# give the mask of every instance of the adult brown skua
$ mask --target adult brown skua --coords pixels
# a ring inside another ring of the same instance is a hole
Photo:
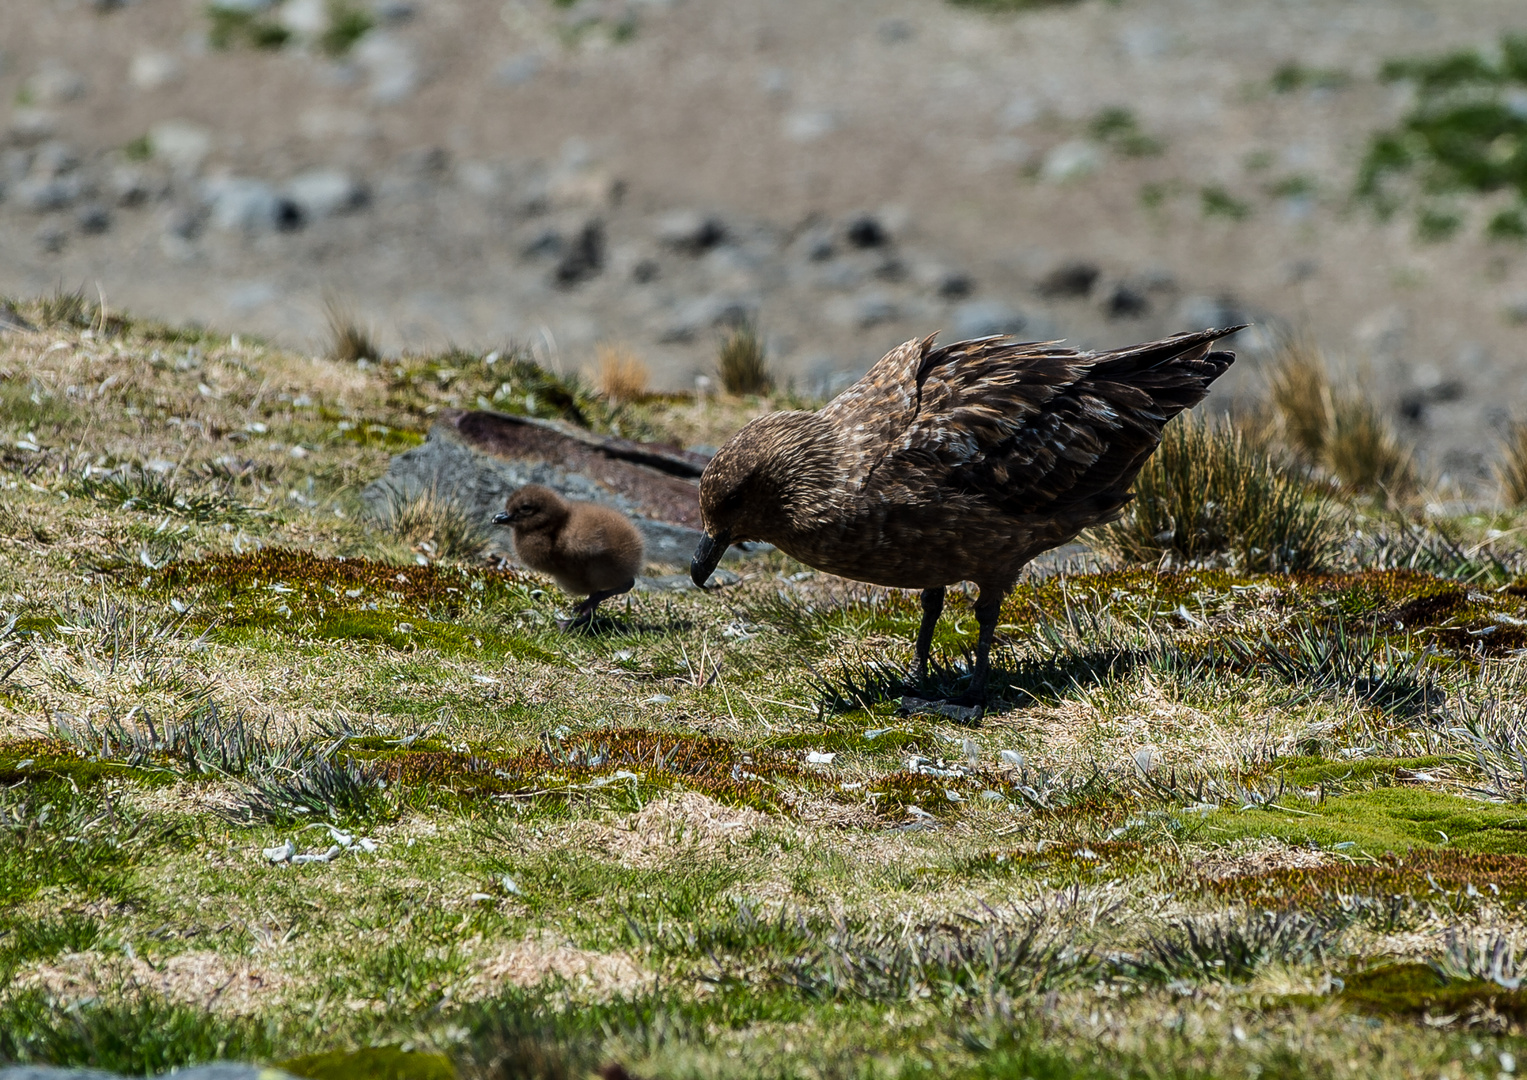
[[[930,646],[948,585],[971,580],[980,590],[974,609],[980,626],[975,669],[963,701],[984,710],[990,651],[1002,600],[1033,557],[1074,538],[1084,529],[1116,519],[1132,497],[1130,486],[1171,418],[1202,400],[1210,383],[1233,363],[1234,353],[1210,350],[1214,341],[1245,328],[1240,326],[1185,334],[1117,350],[1085,353],[1052,342],[1016,343],[1005,337],[986,337],[935,348],[933,337],[909,341],[889,353],[820,412],[782,411],[752,421],[719,450],[702,474],[700,500],[705,534],[692,560],[692,578],[703,585],[730,543],[764,540],[819,570],[878,585],[922,590],[922,617],[910,680],[915,686],[926,678]]]
[[[642,535],[626,517],[615,510],[585,502],[567,500],[549,488],[534,484],[521,487],[509,497],[505,512],[495,515],[493,523],[512,527],[516,555],[529,567],[553,578],[566,593],[587,597],[577,608],[573,619],[561,625],[566,631],[590,625],[599,602],[630,590],[645,558]]]

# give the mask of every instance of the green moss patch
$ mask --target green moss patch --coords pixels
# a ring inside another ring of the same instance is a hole
[[[349,1051],[337,1051],[294,1058],[279,1063],[277,1067],[293,1075],[313,1080],[455,1080],[456,1070],[451,1061],[442,1054],[403,1050],[393,1045]]]
[[[1370,1016],[1420,1019],[1434,1025],[1456,1022],[1467,1023],[1485,1013],[1519,1022],[1527,1018],[1527,994],[1481,979],[1453,979],[1426,963],[1400,963],[1380,966],[1347,976],[1335,997],[1344,1007]],[[1312,995],[1300,995],[1286,1000],[1303,1005],[1319,1005],[1328,1000]]]
[[[1344,851],[1351,856],[1404,852],[1412,848],[1454,848],[1467,852],[1527,855],[1527,809],[1498,805],[1431,791],[1400,788],[1378,788],[1314,802],[1291,796],[1241,811],[1220,809],[1205,815],[1206,838],[1220,842],[1248,838],[1274,837],[1292,845],[1315,845]]]

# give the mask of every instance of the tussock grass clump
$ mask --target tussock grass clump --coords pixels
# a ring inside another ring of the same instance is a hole
[[[751,324],[745,323],[733,329],[719,347],[717,372],[723,389],[728,393],[738,395],[754,395],[768,393],[773,387],[773,377],[769,370],[763,341]]]
[[[1348,920],[1339,916],[1313,916],[1293,909],[1274,912],[1250,911],[1205,921],[1182,920],[1172,923],[1164,933],[1150,936],[1139,956],[1119,964],[1124,971],[1140,981],[1166,983],[1179,979],[1230,982],[1243,981],[1267,965],[1319,961],[1338,946]]]
[[[1283,344],[1268,376],[1268,395],[1275,409],[1279,434],[1300,459],[1331,474],[1348,492],[1377,494],[1386,499],[1402,498],[1415,492],[1418,482],[1413,458],[1372,402],[1357,393],[1334,389],[1323,353],[1308,340],[1293,339]]]
[[[381,357],[381,352],[368,331],[359,324],[351,311],[332,296],[325,303],[326,316],[330,338],[327,354],[329,358],[337,361],[353,363],[361,360],[376,361]]]
[[[1519,422],[1510,426],[1502,448],[1502,459],[1496,467],[1496,476],[1502,500],[1506,505],[1514,507],[1527,506],[1527,425]]]
[[[1220,563],[1251,571],[1318,569],[1329,561],[1338,541],[1338,508],[1328,497],[1311,488],[1299,474],[1230,424],[1187,415],[1167,425],[1159,448],[1146,463],[1135,484],[1135,499],[1121,520],[1093,531],[1094,543],[1109,555],[1124,562],[1193,565]]]
[[[638,400],[649,392],[650,370],[644,361],[627,345],[599,345],[596,350],[596,368],[595,384],[600,394],[613,403],[622,404]]]
[[[468,513],[456,502],[433,489],[425,489],[408,496],[389,488],[386,496],[374,510],[378,523],[409,545],[431,557],[476,560],[491,542],[488,522],[479,520]]]
[[[104,476],[81,476],[70,484],[71,492],[107,506],[156,515],[170,515],[202,523],[245,518],[250,509],[222,491],[196,491],[181,485],[173,475],[164,475],[144,470],[125,470]]]

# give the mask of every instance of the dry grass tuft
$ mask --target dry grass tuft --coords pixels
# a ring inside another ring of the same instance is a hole
[[[362,360],[376,361],[382,353],[372,338],[368,329],[360,326],[351,311],[335,298],[331,297],[324,303],[330,335],[328,357],[336,361],[353,363]]]
[[[607,344],[596,347],[596,366],[595,383],[600,394],[612,403],[621,404],[638,401],[649,392],[650,370],[645,362],[628,346],[621,344]]]
[[[453,500],[430,488],[410,495],[392,491],[376,512],[376,521],[414,549],[431,558],[477,559],[487,548],[491,539],[488,523],[473,519]]]
[[[731,331],[719,349],[717,373],[723,389],[730,394],[741,395],[765,394],[773,388],[773,379],[768,367],[763,343],[754,327],[745,323]]]
[[[1411,454],[1372,402],[1358,393],[1334,388],[1325,358],[1318,348],[1305,339],[1285,341],[1268,378],[1268,393],[1277,415],[1275,427],[1280,438],[1300,459],[1327,472],[1349,492],[1376,495],[1384,501],[1402,499],[1414,493],[1419,483]]]
[[[1186,565],[1224,563],[1251,571],[1315,569],[1325,564],[1337,545],[1337,508],[1323,495],[1310,489],[1298,472],[1228,422],[1212,423],[1188,413],[1166,426],[1160,448],[1150,457],[1135,483],[1135,499],[1121,520],[1095,531],[1094,542],[1108,555],[1130,564],[1163,562]]]
[[[1527,424],[1517,422],[1511,425],[1503,445],[1503,460],[1496,466],[1496,474],[1503,501],[1510,506],[1527,506]]]

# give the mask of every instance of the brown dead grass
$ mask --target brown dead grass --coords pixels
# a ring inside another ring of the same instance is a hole
[[[171,1001],[229,1015],[248,1016],[269,1008],[272,996],[283,993],[292,983],[283,973],[253,965],[245,959],[224,957],[204,949],[178,954],[152,964],[141,958],[104,955],[95,951],[66,954],[49,963],[36,963],[23,967],[13,983],[15,990],[40,989],[55,1000],[76,1001],[112,993],[131,995],[156,992]]]
[[[602,1000],[619,995],[632,996],[650,987],[655,977],[625,953],[601,953],[579,948],[547,930],[501,948],[476,964],[454,995],[458,1001],[471,1001],[493,996],[507,987],[532,988],[552,981],[561,982],[576,997]]]
[[[649,392],[651,374],[648,366],[629,345],[615,343],[596,346],[596,368],[594,381],[599,393],[613,403],[622,404],[638,400]]]

